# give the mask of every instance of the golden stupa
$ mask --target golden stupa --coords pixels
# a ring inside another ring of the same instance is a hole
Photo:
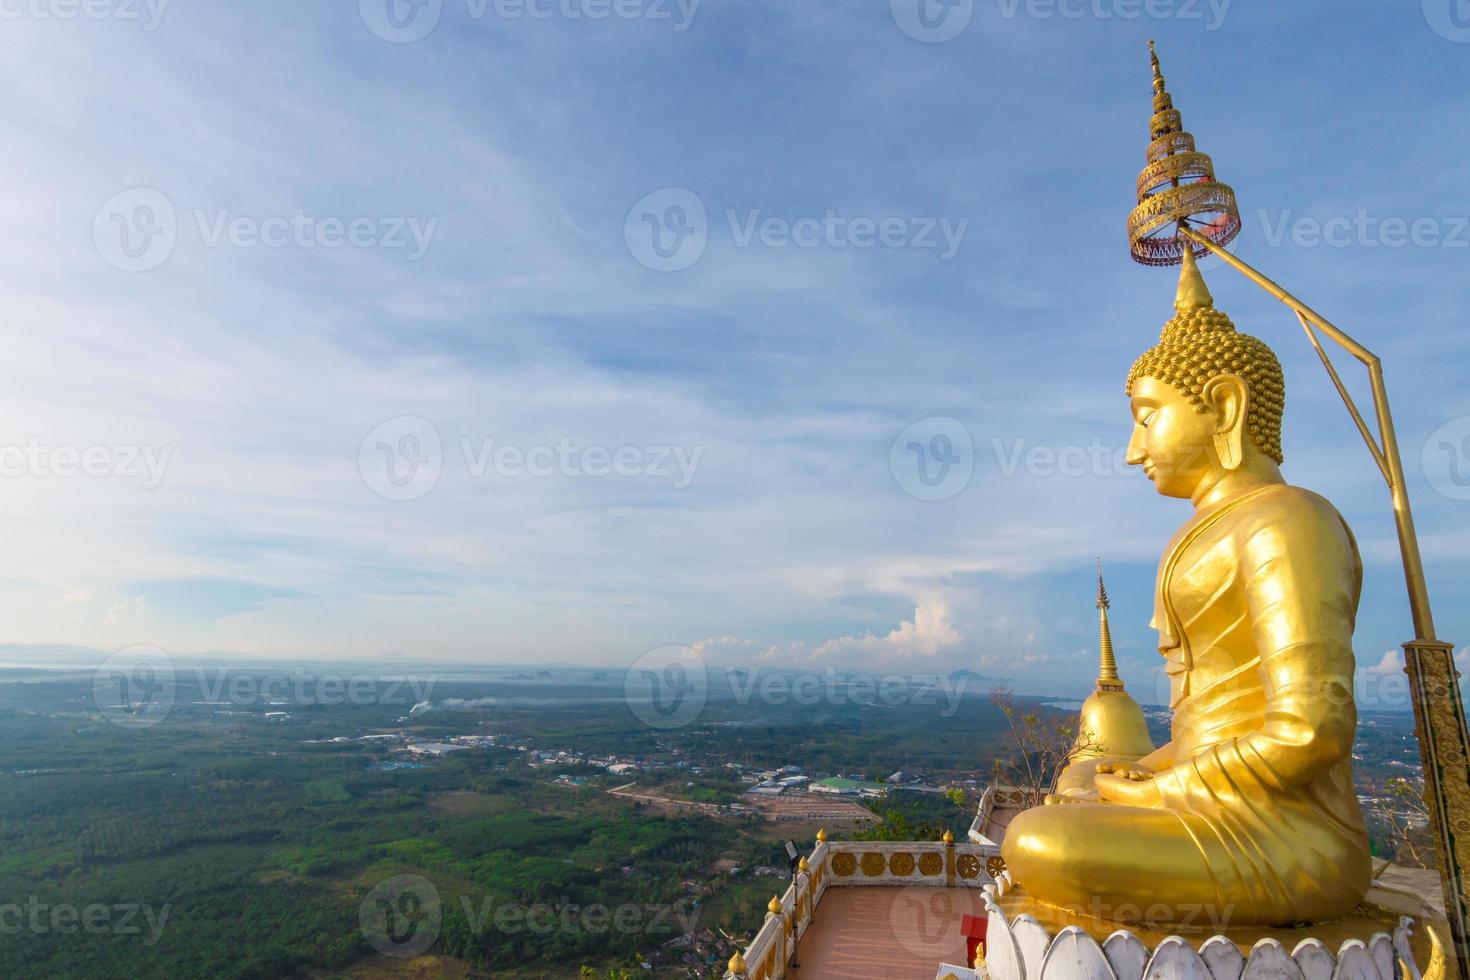
[[[1108,621],[1109,602],[1099,560],[1097,606],[1100,614],[1099,635],[1100,667],[1095,690],[1084,702],[1080,712],[1077,745],[1070,759],[1073,763],[1093,759],[1132,762],[1155,750],[1142,709],[1127,692],[1119,674]]]

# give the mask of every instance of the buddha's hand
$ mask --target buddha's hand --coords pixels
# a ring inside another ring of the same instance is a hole
[[[1109,773],[1099,772],[1095,780],[1097,791],[1104,802],[1127,806],[1151,808],[1160,808],[1163,802],[1162,795],[1154,778],[1155,773],[1145,768],[1119,763],[1117,769]]]
[[[1109,774],[1135,781],[1143,781],[1153,779],[1155,775],[1153,770],[1139,764],[1127,762],[1105,762],[1098,765],[1096,774]]]
[[[1043,805],[1062,805],[1080,803],[1095,803],[1099,802],[1098,794],[1094,791],[1070,791],[1066,792],[1047,794],[1043,800]]]

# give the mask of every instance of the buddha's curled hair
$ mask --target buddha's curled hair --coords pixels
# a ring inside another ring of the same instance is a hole
[[[1208,411],[1201,396],[1206,383],[1224,374],[1235,374],[1247,382],[1249,394],[1246,424],[1252,440],[1263,454],[1282,463],[1281,426],[1285,402],[1284,376],[1274,351],[1260,339],[1238,332],[1228,315],[1211,307],[1201,306],[1182,310],[1164,326],[1159,344],[1144,353],[1132,366],[1125,391],[1131,396],[1137,378],[1149,376],[1173,386],[1201,412]]]

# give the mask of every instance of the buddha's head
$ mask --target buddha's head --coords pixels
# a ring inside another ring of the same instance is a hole
[[[1216,308],[1190,250],[1186,248],[1174,316],[1164,327],[1159,344],[1144,353],[1134,364],[1126,384],[1135,423],[1126,458],[1130,464],[1141,465],[1161,495],[1188,499],[1229,472],[1247,468],[1273,472],[1283,458],[1280,437],[1285,395],[1283,375],[1275,354],[1263,341],[1238,332],[1228,316]]]

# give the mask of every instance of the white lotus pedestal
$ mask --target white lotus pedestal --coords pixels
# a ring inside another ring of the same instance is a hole
[[[1206,921],[1173,933],[1151,931],[1145,926],[1119,927],[1096,918],[1071,913],[1035,901],[1003,873],[983,890],[989,915],[984,970],[991,980],[1426,980],[1445,980],[1448,931],[1445,921],[1416,896],[1376,886],[1353,918],[1298,929],[1214,928]]]

